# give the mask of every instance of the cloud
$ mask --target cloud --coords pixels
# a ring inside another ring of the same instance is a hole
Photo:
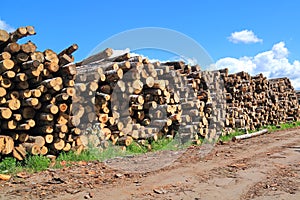
[[[5,30],[9,32],[15,31],[14,30],[14,28],[12,27],[4,21],[0,19],[0,29]]]
[[[297,60],[291,63],[288,58],[289,52],[286,47],[284,42],[280,42],[272,46],[271,50],[263,52],[258,54],[253,57],[247,57],[247,56],[240,58],[233,58],[229,57],[220,59],[216,63],[216,67],[219,69],[225,68],[229,68],[229,73],[234,73],[242,71],[246,71],[252,75],[263,73],[266,77],[270,78],[274,78],[289,77],[295,89],[300,89],[300,61]]]
[[[263,41],[263,40],[259,38],[255,35],[253,31],[249,30],[243,30],[239,32],[236,32],[232,33],[230,37],[228,37],[228,40],[233,43],[247,43],[245,44],[254,43],[262,43]]]

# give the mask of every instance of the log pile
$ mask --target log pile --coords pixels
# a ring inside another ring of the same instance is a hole
[[[113,50],[109,48],[78,63],[74,64],[74,58],[71,54],[79,48],[75,43],[58,54],[49,49],[42,52],[37,50],[36,45],[30,41],[24,44],[18,44],[19,39],[36,34],[32,26],[19,28],[10,34],[0,29],[0,156],[13,156],[19,160],[23,160],[27,154],[40,155],[52,154],[56,155],[62,151],[76,150],[78,152],[90,145],[97,147],[105,148],[111,143],[125,148],[135,141],[150,148],[149,143],[163,137],[173,138],[178,136],[182,141],[191,140],[198,144],[201,138],[211,142],[225,129],[222,134],[227,134],[230,130],[238,128],[254,129],[267,125],[299,120],[299,105],[298,98],[288,78],[273,79],[269,80],[261,74],[251,77],[246,71],[228,75],[228,69],[207,72],[202,71],[198,65],[192,66],[179,61],[161,63],[157,62],[151,62],[146,58],[138,56],[131,56],[129,52],[122,55],[115,55]]]
[[[80,131],[72,122],[72,97],[75,91],[74,86],[74,82],[76,71],[76,66],[72,63],[74,60],[72,53],[77,50],[78,45],[72,45],[58,54],[50,49],[43,51],[38,51],[36,45],[31,41],[21,44],[17,43],[19,39],[35,34],[35,29],[31,26],[17,28],[13,33],[8,33],[4,30],[0,30],[0,116],[1,122],[0,135],[0,155],[11,155],[19,160],[23,160],[28,153],[35,155],[57,154],[61,151],[67,151],[73,148],[83,148],[77,145],[79,138]]]
[[[250,76],[246,71],[228,75],[228,70],[224,70],[223,77],[225,83],[227,107],[226,116],[226,129],[244,128],[252,130],[268,125],[277,125],[280,123],[295,121],[299,121],[299,108],[298,99],[294,90],[288,78],[268,79],[261,74],[254,76]]]
[[[298,101],[299,106],[300,104],[300,90],[296,90],[296,94]]]
[[[84,145],[88,145],[89,141],[94,146],[98,146],[107,147],[109,139],[114,144],[128,146],[135,140],[142,144],[148,144],[147,141],[151,141],[163,137],[173,137],[179,132],[178,136],[185,140],[190,139],[199,144],[199,138],[211,138],[215,137],[217,132],[212,130],[221,130],[221,128],[215,129],[216,124],[209,122],[213,111],[213,102],[208,89],[205,79],[220,79],[220,72],[206,73],[200,71],[200,67],[187,65],[183,62],[175,62],[161,63],[157,62],[151,63],[146,59],[139,56],[131,57],[129,53],[113,58],[111,49],[107,49],[102,52],[89,58],[78,64],[77,71],[78,72],[75,87],[77,92],[73,99],[73,106],[78,108],[81,113],[79,126],[81,130],[88,130],[80,137]],[[214,117],[218,123],[223,119]],[[98,57],[98,60],[90,59]]]

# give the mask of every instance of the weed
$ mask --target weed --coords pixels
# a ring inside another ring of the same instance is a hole
[[[41,155],[37,156],[38,155],[34,155],[26,158],[24,162],[24,167],[27,171],[32,172],[37,172],[45,170],[49,167],[50,163],[50,159],[46,157]]]
[[[300,126],[300,122],[290,122],[288,123],[283,123],[278,126],[279,125],[272,125],[264,126],[258,129],[254,130],[250,130],[249,133],[251,133],[264,129],[268,129],[269,132],[272,132],[280,130],[285,130],[291,128],[299,127]],[[219,141],[227,141],[232,140],[233,137],[245,134],[245,131],[241,130],[236,130],[236,131],[228,135],[222,136],[219,139]]]
[[[0,173],[14,173],[17,169],[17,163],[15,158],[9,157],[7,157],[3,159],[0,163]]]
[[[148,152],[147,146],[146,148],[144,145],[141,145],[136,142],[131,142],[133,143],[129,145],[126,150],[127,152],[125,153],[132,154],[139,154]]]
[[[219,141],[223,141],[224,142],[232,140],[233,137],[245,134],[245,131],[241,130],[236,130],[236,131],[228,135],[222,136],[219,137]]]

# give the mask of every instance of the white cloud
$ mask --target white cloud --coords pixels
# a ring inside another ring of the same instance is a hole
[[[15,31],[14,30],[14,28],[12,27],[4,21],[0,19],[0,29],[5,30],[9,32]]]
[[[252,43],[256,43],[263,42],[263,40],[259,38],[255,35],[253,31],[249,30],[243,30],[239,32],[236,32],[232,33],[230,37],[228,37],[229,41],[235,43],[245,43],[247,44]]]
[[[289,52],[286,47],[284,42],[280,42],[272,46],[271,50],[264,52],[258,54],[253,57],[243,57],[238,59],[229,57],[220,59],[216,63],[216,67],[219,69],[225,68],[229,68],[229,73],[234,73],[242,71],[246,71],[252,75],[263,73],[266,77],[271,78],[276,78],[285,77],[289,77],[295,89],[300,89],[300,61],[297,60],[291,63],[288,59]]]

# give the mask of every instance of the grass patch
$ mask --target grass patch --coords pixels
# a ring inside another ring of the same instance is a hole
[[[23,169],[22,168],[20,165],[19,166],[15,158],[9,157],[7,157],[3,159],[0,163],[0,173],[5,174],[13,174]]]
[[[270,125],[263,128],[266,128],[270,131],[268,132],[273,132],[279,130],[285,130],[291,128],[299,127],[300,125],[300,121],[296,121],[298,122],[293,122],[280,124],[280,127],[274,125]]]
[[[100,150],[99,150],[95,148],[90,148],[86,150],[84,150],[79,154],[78,154],[75,152],[74,151],[64,152],[61,153],[56,160],[59,161],[75,161],[73,162],[80,161],[90,161],[97,160],[99,158]]]
[[[39,156],[35,155],[36,156],[30,156],[25,159],[24,164],[24,168],[29,172],[37,172],[45,170],[49,167],[51,161],[50,160],[50,159],[44,156],[40,155]]]
[[[271,125],[265,126],[255,130],[251,130],[247,132],[250,133],[251,133],[264,129],[268,129],[269,132],[274,132],[280,130],[285,130],[291,128],[299,127],[300,125],[300,120],[299,122],[295,122],[285,123],[278,125]],[[232,133],[228,135],[219,137],[219,141],[221,141],[223,142],[232,140],[233,137],[245,134],[245,131],[243,130],[237,130]]]
[[[50,163],[50,159],[44,156],[40,156],[32,155],[30,156],[29,156],[23,161],[17,161],[15,158],[9,157],[4,158],[0,163],[0,173],[7,174],[15,174],[22,171],[25,171],[30,173],[37,172],[45,170],[49,167]]]
[[[76,153],[72,151],[68,152],[63,152],[57,157],[56,162],[55,168],[58,168],[63,167],[61,163],[64,161],[66,166],[68,166],[72,165],[72,163],[80,161],[104,161],[108,159],[120,156],[122,156],[126,155],[126,152],[124,152],[117,146],[110,146],[106,149],[102,150],[99,148],[95,148],[91,147],[85,150],[84,150],[79,154]]]
[[[169,150],[178,150],[182,145],[179,140],[178,138],[170,139],[172,138],[165,138],[158,140],[151,143],[152,151],[156,151]]]
[[[228,135],[222,136],[220,136],[218,140],[224,142],[232,140],[233,137],[245,134],[245,131],[243,130],[236,130],[236,131]]]
[[[136,142],[134,142],[129,146],[127,147],[126,152],[128,154],[138,154],[145,153],[151,151],[151,152],[162,151],[170,150],[172,151],[182,149],[191,146],[191,142],[182,143],[181,139],[176,137],[174,139],[168,138],[163,138],[156,141],[153,141],[149,144],[151,145],[151,149],[148,149],[147,146],[149,143],[142,145]]]
[[[133,143],[129,145],[126,149],[126,153],[129,154],[140,154],[148,152],[148,148],[144,145],[146,145],[148,144],[142,145],[136,142],[131,142]]]

